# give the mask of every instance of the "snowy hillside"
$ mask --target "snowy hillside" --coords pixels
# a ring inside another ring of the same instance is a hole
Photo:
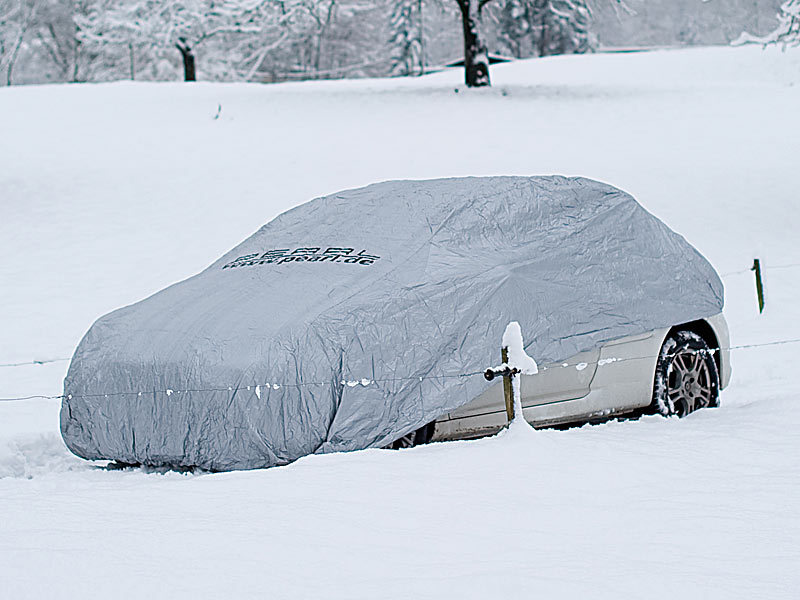
[[[387,179],[500,174],[557,174],[589,176],[623,188],[697,247],[722,274],[734,347],[800,338],[800,217],[795,177],[800,147],[800,50],[767,50],[747,47],[555,58],[496,66],[491,90],[466,90],[459,70],[413,79],[318,82],[266,86],[239,84],[106,84],[0,88],[0,364],[67,358],[94,319],[201,270],[278,213],[318,195]],[[57,399],[0,403],[0,581],[8,598],[169,597],[485,598],[495,596],[569,598],[794,598],[800,588],[800,525],[794,507],[800,495],[797,364],[800,343],[735,349],[732,382],[719,407],[673,421],[655,417],[564,431],[541,431],[527,439],[496,438],[391,452],[377,450],[306,458],[286,468],[215,475],[103,471],[70,455],[59,439]],[[68,361],[0,368],[0,398],[59,394]],[[758,315],[750,265],[756,256],[765,264],[767,310]]]

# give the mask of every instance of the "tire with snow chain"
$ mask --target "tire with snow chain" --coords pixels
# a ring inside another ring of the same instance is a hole
[[[429,443],[433,436],[435,428],[435,422],[431,422],[424,426],[407,434],[384,448],[389,449],[397,449],[413,447]]]
[[[716,362],[712,351],[703,338],[691,331],[678,331],[669,335],[663,344],[657,361],[653,391],[652,408],[661,415],[683,417],[700,408],[719,406],[719,376]]]

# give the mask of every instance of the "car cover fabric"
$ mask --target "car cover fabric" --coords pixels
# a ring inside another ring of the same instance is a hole
[[[77,347],[65,383],[60,426],[65,443],[77,456],[138,464],[230,470],[285,464],[307,454],[380,447],[472,400],[490,385],[479,373],[497,361],[502,333],[511,320],[520,322],[528,354],[543,363],[559,361],[607,341],[718,314],[723,306],[723,286],[713,267],[690,245],[620,189],[588,179],[557,177],[493,177],[384,182],[319,198],[281,214],[202,272],[97,320]]]

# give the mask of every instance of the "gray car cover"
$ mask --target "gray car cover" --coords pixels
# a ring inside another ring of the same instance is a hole
[[[723,286],[713,268],[695,249],[621,190],[589,179],[556,177],[489,177],[387,182],[319,198],[281,214],[205,270],[136,304],[112,312],[95,322],[76,349],[65,383],[60,425],[66,445],[78,456],[134,464],[194,466],[215,470],[247,469],[287,463],[307,454],[380,447],[472,400],[489,385],[479,373],[498,362],[499,343],[510,320],[520,322],[528,354],[543,363],[564,359],[609,340],[714,315],[723,309]]]

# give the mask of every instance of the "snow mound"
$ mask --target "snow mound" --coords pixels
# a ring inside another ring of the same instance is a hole
[[[69,356],[95,317],[200,271],[262,223],[309,197],[380,180],[468,175],[551,173],[578,174],[623,186],[709,258],[726,282],[725,312],[735,347],[800,337],[800,256],[796,177],[800,124],[800,51],[747,47],[557,57],[497,65],[492,90],[464,90],[458,69],[425,77],[277,85],[103,84],[0,88],[0,282],[0,332],[0,364]],[[566,430],[506,431],[492,439],[435,444],[396,452],[377,450],[306,457],[284,468],[197,476],[102,470],[72,460],[57,438],[59,401],[0,402],[0,579],[3,598],[292,598],[507,598],[794,599],[800,586],[800,522],[795,508],[800,497],[797,363],[800,343],[732,350],[733,377],[719,407],[678,419],[653,417]],[[61,393],[67,362],[0,369],[0,397]],[[755,256],[765,268],[766,310],[758,313],[752,270]]]
[[[19,437],[0,442],[0,479],[7,478],[22,478],[29,479],[46,474],[65,471],[86,470],[90,464],[77,458],[69,452],[59,435],[55,433],[47,433],[42,435]]]

